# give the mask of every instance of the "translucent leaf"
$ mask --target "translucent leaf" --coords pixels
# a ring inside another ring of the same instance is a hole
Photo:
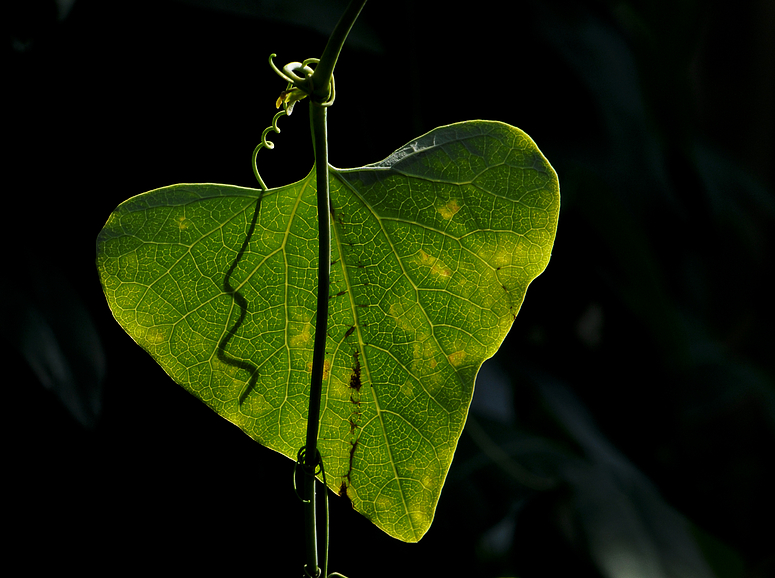
[[[517,315],[529,283],[547,267],[560,208],[557,175],[529,137],[520,130],[502,123],[474,121],[438,128],[397,151],[383,162],[356,169],[330,169],[332,259],[329,318],[319,441],[329,487],[390,535],[410,543],[419,540],[429,527],[467,415],[478,369],[498,349]],[[217,184],[177,185],[145,193],[120,204],[98,237],[98,268],[107,299],[118,322],[178,383],[260,443],[293,459],[304,444],[314,335],[317,276],[317,219],[314,171],[300,182],[265,192]]]

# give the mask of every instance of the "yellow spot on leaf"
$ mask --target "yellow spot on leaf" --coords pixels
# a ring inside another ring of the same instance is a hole
[[[493,266],[498,268],[507,266],[512,264],[512,255],[508,252],[502,249],[500,249],[494,253],[493,257],[491,262]]]
[[[323,381],[329,378],[331,367],[331,362],[325,359],[323,367]],[[311,373],[312,369],[312,363],[311,361],[306,364],[307,372]]]
[[[189,222],[185,217],[186,216],[181,216],[177,218],[177,220],[178,226],[180,231],[186,230],[188,228]]]
[[[410,513],[410,517],[412,521],[413,526],[421,528],[427,527],[430,522],[429,516],[422,511],[416,511]]]
[[[410,368],[411,374],[421,380],[421,387],[431,394],[435,391],[443,384],[442,373],[436,370],[438,363],[436,356],[440,352],[434,340],[427,338],[423,341],[418,341],[413,344],[413,359]]]
[[[434,357],[438,350],[435,344],[431,339],[427,339],[422,342],[415,342],[413,345],[413,363],[416,365],[420,364],[421,371],[418,373],[427,373],[427,370],[436,368],[437,363]]]
[[[448,355],[448,359],[451,365],[458,367],[463,361],[466,356],[465,351],[459,350]]]
[[[409,302],[403,303],[400,301],[394,301],[389,308],[389,314],[393,319],[397,327],[406,331],[411,331],[414,327],[409,313],[411,310],[411,305]]]
[[[288,341],[291,348],[297,348],[308,344],[311,340],[312,331],[312,327],[310,323],[305,323],[301,332],[290,336]]]
[[[389,498],[385,496],[379,496],[375,502],[376,509],[379,511],[385,511],[390,509],[393,505],[393,501]]]
[[[432,275],[437,278],[449,278],[451,275],[451,271],[439,258],[431,256],[421,249],[418,257],[418,261],[421,266],[428,267]]]
[[[146,330],[145,338],[148,345],[151,346],[158,345],[164,342],[168,339],[168,332],[166,327],[152,326]]]
[[[451,199],[443,206],[438,208],[438,211],[445,220],[451,220],[454,215],[459,211],[461,207],[456,199]]]

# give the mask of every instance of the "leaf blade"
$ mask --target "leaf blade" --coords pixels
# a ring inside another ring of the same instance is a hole
[[[357,509],[373,519],[385,518],[379,526],[407,541],[416,541],[428,530],[470,403],[475,376],[482,362],[493,355],[511,326],[529,283],[546,265],[555,231],[559,200],[554,171],[523,132],[499,123],[465,123],[437,129],[407,145],[380,163],[363,168],[334,172],[342,187],[331,187],[335,211],[333,230],[343,262],[349,264],[347,291],[356,300],[358,351],[365,375],[361,381],[372,386],[375,418],[366,416],[361,388],[357,411],[368,424],[385,417],[380,431],[392,466],[392,478],[410,488],[393,497],[388,480],[382,480],[384,490],[366,496],[347,490]],[[531,252],[525,243],[511,238],[517,218],[501,225],[500,232],[482,224],[482,213],[506,215],[505,205],[516,204],[493,193],[487,173],[510,166],[524,173],[526,167],[546,178],[529,177],[542,187],[549,186],[549,198],[526,191],[516,202],[529,206],[530,230],[551,229],[526,244],[546,250]],[[359,459],[366,441],[358,443],[345,478],[370,478],[351,481],[354,487],[373,487],[375,472],[366,465],[379,460],[378,451]],[[361,213],[350,203],[340,207],[337,201],[347,193],[361,201]],[[531,154],[509,159],[516,139]],[[405,448],[401,435],[409,427],[416,433],[413,445]],[[400,186],[409,186],[412,194],[399,197],[389,194]],[[396,508],[404,510],[403,522],[393,521],[388,513]],[[523,263],[514,263],[514,255],[521,251]],[[487,207],[482,191],[492,196]],[[389,375],[390,381],[374,375]]]
[[[559,208],[559,187],[553,170],[526,134],[503,123],[477,121],[438,128],[397,151],[382,162],[357,169],[331,169],[332,250],[331,299],[319,442],[330,487],[390,535],[408,542],[418,541],[429,527],[470,405],[475,377],[482,362],[494,354],[515,319],[529,283],[547,266]],[[98,266],[105,293],[119,323],[181,385],[262,444],[293,459],[304,442],[314,323],[317,259],[314,171],[300,182],[266,192],[223,185],[178,185],[146,193],[121,204],[98,237]],[[403,197],[391,193],[409,189]]]

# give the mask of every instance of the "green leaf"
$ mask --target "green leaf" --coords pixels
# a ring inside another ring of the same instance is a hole
[[[357,169],[330,169],[332,259],[329,318],[319,440],[328,486],[391,536],[411,543],[420,539],[429,527],[467,415],[478,369],[498,349],[517,315],[529,283],[547,267],[554,239],[559,209],[559,187],[555,172],[528,136],[516,128],[497,122],[472,121],[439,128],[403,147],[382,162]],[[213,184],[177,185],[148,192],[123,202],[110,217],[97,240],[98,268],[107,300],[118,322],[178,383],[260,443],[293,459],[304,444],[314,331],[317,275],[317,222],[314,171],[301,182],[267,191]]]

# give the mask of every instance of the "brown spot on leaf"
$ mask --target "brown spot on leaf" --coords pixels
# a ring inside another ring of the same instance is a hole
[[[346,482],[343,480],[338,490],[338,495],[345,497],[347,496],[347,489]]]
[[[350,378],[349,387],[359,392],[362,385],[361,378],[361,368],[359,358],[359,352],[355,350],[354,357],[354,364],[352,369],[353,371]]]
[[[338,491],[338,495],[346,500],[350,505],[352,508],[352,503],[347,493],[347,485],[345,481],[343,480],[340,486]]]
[[[358,444],[358,439],[356,439],[351,442],[351,446],[349,454],[349,467],[347,476],[348,480],[353,468],[353,462],[354,454]]]

